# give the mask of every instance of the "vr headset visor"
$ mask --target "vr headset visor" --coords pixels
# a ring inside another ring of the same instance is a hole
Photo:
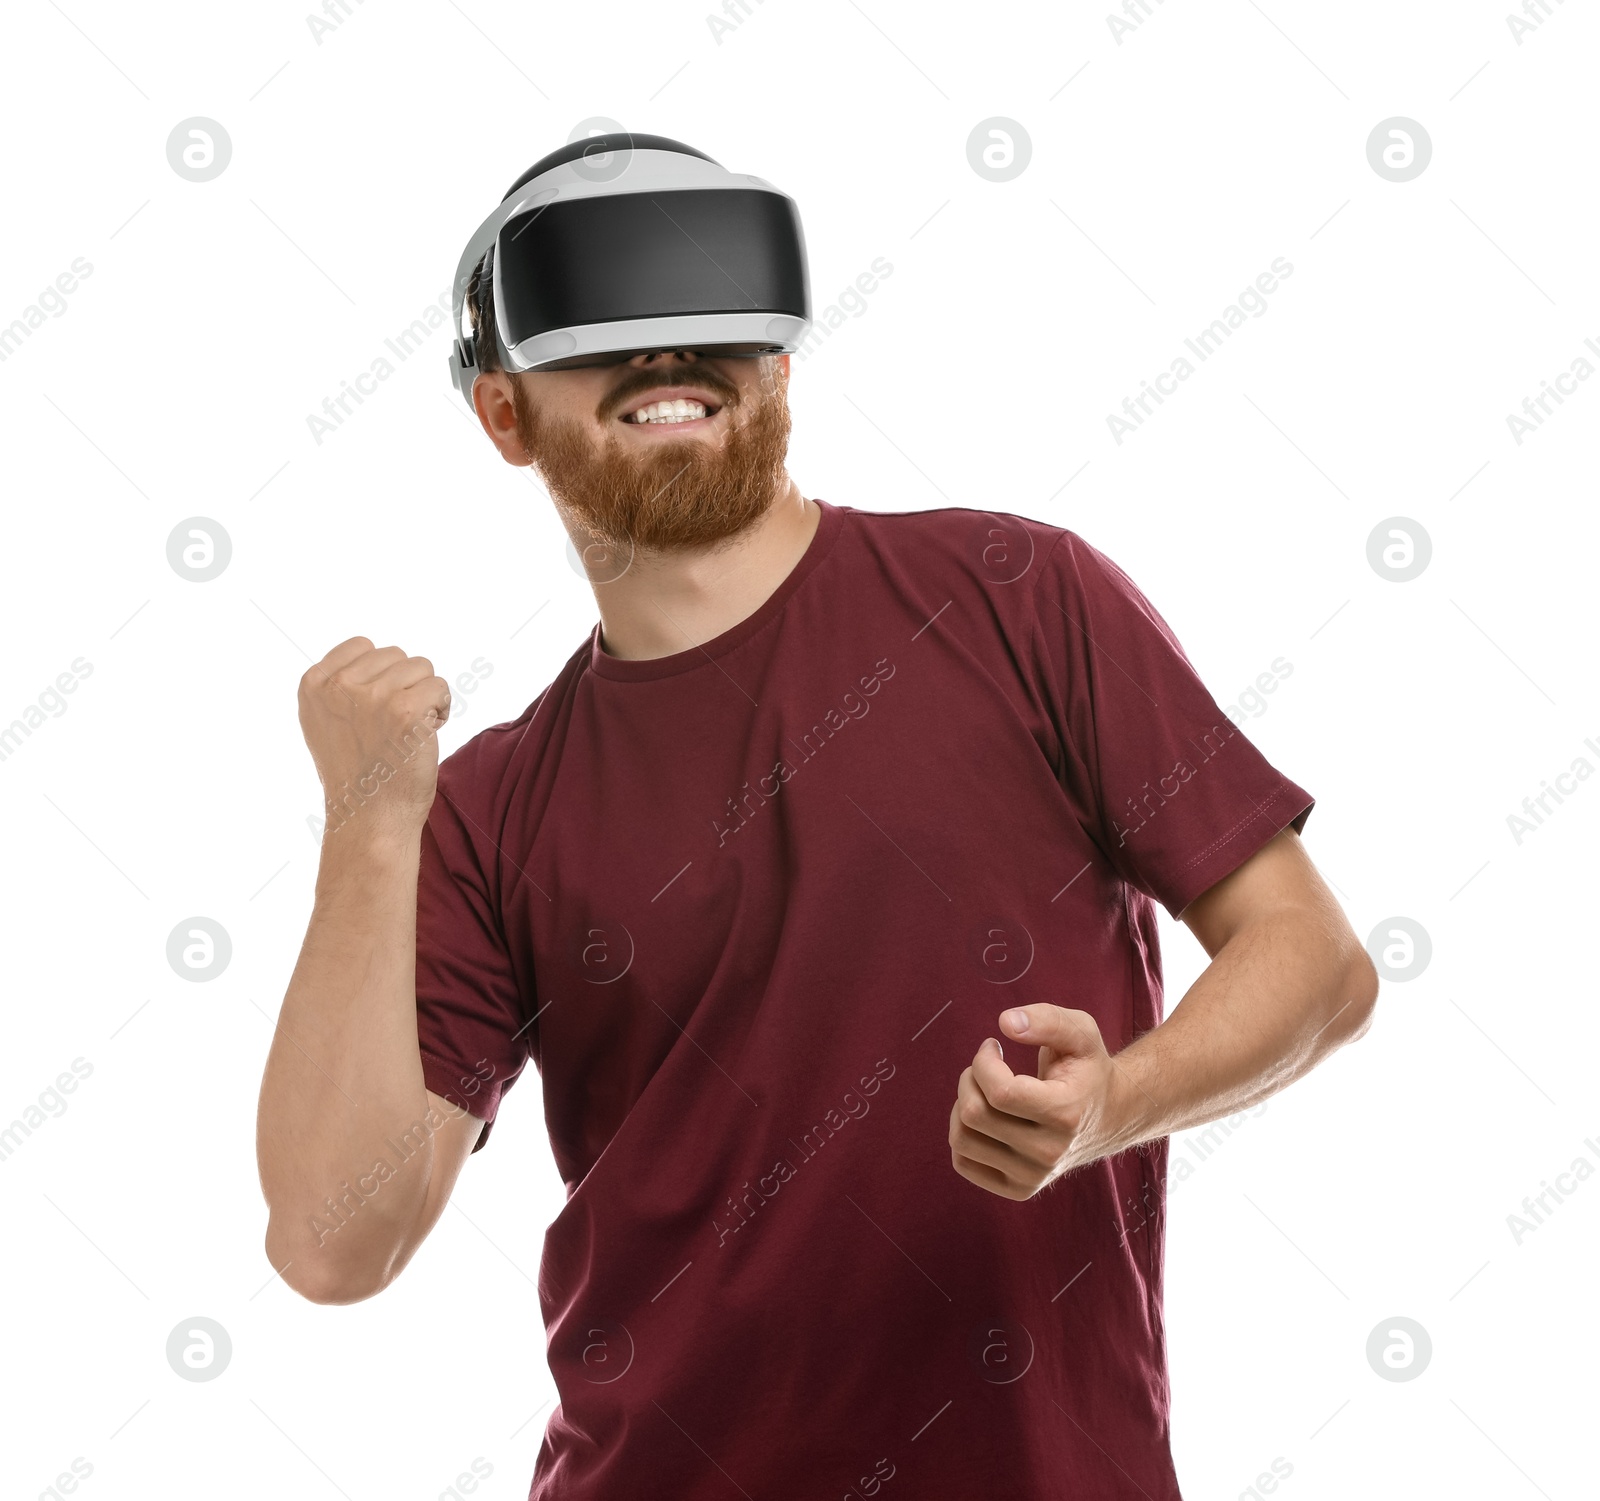
[[[798,210],[791,199],[759,178],[728,172],[701,152],[662,137],[622,133],[576,142],[543,158],[513,186],[465,247],[455,280],[455,343],[450,358],[452,382],[471,406],[472,385],[479,371],[473,335],[462,332],[463,303],[479,258],[485,259],[476,294],[481,303],[491,297],[500,366],[510,371],[540,371],[619,362],[637,353],[666,348],[735,355],[793,352],[804,338],[810,319],[807,261]]]

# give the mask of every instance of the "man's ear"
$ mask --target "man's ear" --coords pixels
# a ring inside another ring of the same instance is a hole
[[[782,372],[784,379],[786,385],[790,375],[790,364],[791,356],[787,352],[778,356],[778,365]]]
[[[524,447],[518,431],[512,393],[512,376],[505,371],[492,371],[479,375],[473,386],[473,404],[483,429],[507,463],[520,467],[528,467],[532,462]]]

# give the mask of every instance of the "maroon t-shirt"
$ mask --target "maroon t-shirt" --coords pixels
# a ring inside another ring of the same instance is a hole
[[[531,1054],[568,1200],[547,1229],[538,1285],[559,1404],[548,1424],[530,1495],[552,1501],[984,1496],[989,1501],[1179,1496],[1170,1454],[1162,1284],[1166,1140],[1095,1162],[1020,1203],[986,1192],[954,1171],[947,1133],[959,1077],[986,1036],[1001,1037],[1012,1068],[1035,1073],[1037,1051],[1003,1039],[997,1015],[1013,1003],[1051,1002],[1091,1012],[1113,1053],[1162,1020],[1156,901],[1174,915],[1313,806],[1223,714],[1160,615],[1116,564],[1071,531],[1013,514],[954,508],[888,514],[821,502],[820,524],[802,559],[754,614],[703,645],[648,661],[609,656],[596,629],[521,717],[483,730],[445,759],[422,845],[416,970],[419,1037],[427,1087],[489,1123]]]

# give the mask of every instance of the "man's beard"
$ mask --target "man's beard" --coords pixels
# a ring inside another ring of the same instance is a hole
[[[513,403],[519,436],[563,519],[626,562],[637,554],[661,554],[712,546],[738,535],[768,512],[785,484],[784,464],[791,424],[785,390],[770,367],[760,382],[759,395],[747,395],[716,372],[682,370],[678,380],[702,384],[723,403],[727,430],[719,443],[692,436],[675,441],[643,440],[631,454],[620,434],[608,431],[601,453],[595,454],[589,435],[579,426],[540,415],[528,401],[520,381],[513,379]]]

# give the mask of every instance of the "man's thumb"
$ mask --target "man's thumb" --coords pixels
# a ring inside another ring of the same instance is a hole
[[[1000,1022],[1007,1035],[1021,1041],[1051,1048],[1057,1055],[1090,1056],[1103,1050],[1103,1042],[1097,1025],[1090,1013],[1047,1003],[1039,1003],[1002,1012]]]

